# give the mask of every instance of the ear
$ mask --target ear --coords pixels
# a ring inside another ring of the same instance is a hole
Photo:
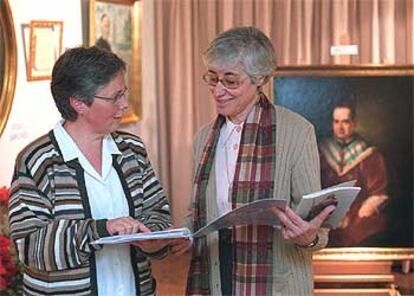
[[[267,77],[260,76],[261,77],[257,78],[256,85],[259,89],[260,88],[268,81]]]
[[[70,105],[76,112],[76,113],[80,114],[84,113],[88,106],[82,101],[74,97],[70,97],[69,100]]]

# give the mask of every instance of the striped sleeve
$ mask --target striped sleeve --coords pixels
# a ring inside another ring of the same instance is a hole
[[[105,221],[97,221],[90,219],[56,219],[54,211],[53,202],[44,192],[39,186],[50,187],[45,180],[37,184],[29,172],[29,169],[21,169],[25,166],[16,166],[10,191],[9,206],[9,221],[11,237],[16,244],[20,262],[28,266],[39,270],[48,271],[55,271],[68,269],[78,267],[87,262],[91,253],[96,249],[101,247],[97,245],[92,247],[89,243],[93,240],[105,235],[105,231],[101,229]],[[40,175],[45,176],[47,173],[38,171]],[[25,163],[22,161],[17,161],[17,163]]]
[[[140,142],[145,152],[141,155],[138,156],[143,168],[143,206],[142,213],[139,218],[141,222],[142,222],[153,231],[163,230],[171,226],[172,222],[168,200],[164,193],[164,191],[153,169],[146,153],[144,144]]]
[[[124,132],[120,133],[123,143],[127,143],[128,146],[120,145],[124,152],[124,159],[130,159],[129,154],[132,150],[133,158],[137,160],[140,170],[134,173],[129,173],[129,171],[125,171],[125,177],[134,196],[143,196],[137,199],[133,197],[136,203],[134,207],[140,211],[136,211],[137,219],[153,231],[158,231],[163,230],[172,226],[172,222],[168,200],[165,195],[162,187],[152,167],[144,144],[139,137]],[[167,255],[169,247],[167,246],[153,253],[147,253],[137,247],[137,250],[145,256],[160,259]],[[133,182],[136,179],[142,179],[142,183]]]

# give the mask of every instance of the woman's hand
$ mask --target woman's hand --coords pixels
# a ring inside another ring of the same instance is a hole
[[[193,244],[193,238],[191,237],[183,239],[179,239],[174,242],[170,244],[172,248],[171,249],[172,254],[177,255],[181,255],[190,250]]]
[[[108,231],[110,235],[123,234],[130,234],[138,232],[150,232],[151,230],[142,223],[129,216],[125,217],[123,217],[112,219],[107,221],[106,225],[107,231]]]
[[[192,238],[179,238],[175,239],[164,239],[136,241],[131,244],[142,249],[144,252],[151,253],[158,251],[168,245],[172,246],[171,247],[171,252],[174,254],[181,255],[191,247],[192,243]],[[140,232],[151,232],[151,230],[142,223],[129,216],[127,217],[122,217],[108,220],[106,224],[107,230],[111,235],[121,234],[130,234]]]
[[[138,241],[131,243],[133,245],[140,248],[141,249],[145,252],[148,253],[153,253],[160,250],[168,245],[172,246],[171,247],[171,253],[179,255],[185,252],[184,248],[190,244],[191,247],[190,239],[188,238],[177,238],[175,239],[160,239],[148,240]],[[177,252],[177,250],[181,251],[183,252]],[[187,249],[189,248],[188,246]]]
[[[282,227],[282,232],[283,238],[291,241],[296,244],[300,246],[307,246],[316,239],[319,230],[322,224],[329,215],[335,210],[335,206],[330,205],[320,212],[315,218],[308,222],[304,220],[293,211],[290,207],[286,207],[285,212],[278,208],[274,208],[274,211],[280,220]]]

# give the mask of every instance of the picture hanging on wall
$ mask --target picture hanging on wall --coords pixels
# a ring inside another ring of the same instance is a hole
[[[390,69],[366,70],[361,72],[338,68],[332,69],[313,69],[316,74],[304,67],[301,71],[292,66],[290,70],[280,69],[274,80],[274,103],[292,110],[300,114],[313,124],[316,132],[321,162],[321,171],[322,187],[327,187],[348,180],[355,179],[362,190],[345,218],[337,228],[330,231],[328,248],[316,253],[316,258],[326,258],[343,259],[361,252],[367,257],[375,259],[392,258],[412,258],[414,254],[414,224],[413,157],[413,115],[414,67],[401,67],[401,69]]]
[[[46,80],[51,79],[51,75],[54,63],[58,58],[62,51],[63,21],[48,21],[34,20],[30,22],[29,48],[29,52],[27,72],[27,81],[42,80]]]
[[[125,61],[127,65],[127,83],[129,91],[128,97],[129,107],[122,120],[122,123],[130,123],[138,121],[141,117],[141,37],[142,1],[120,0],[91,0],[89,7],[89,45],[99,47],[106,50],[112,51]]]

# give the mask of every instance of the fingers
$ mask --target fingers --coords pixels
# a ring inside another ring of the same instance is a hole
[[[316,236],[319,229],[316,222],[312,223],[305,221],[293,211],[290,207],[286,207],[285,211],[278,209],[273,210],[280,220],[282,227],[281,232],[284,239],[289,240],[298,245],[306,245],[313,240]]]
[[[330,205],[325,208],[312,220],[309,222],[313,224],[315,228],[319,229],[323,223],[328,217],[330,214],[334,212],[336,208],[334,205]]]
[[[106,224],[107,230],[111,235],[118,234],[129,234],[139,232],[146,232],[150,231],[144,224],[128,216],[129,217],[122,217],[109,220],[108,220]]]
[[[133,245],[140,248],[145,252],[150,253],[161,250],[163,248],[168,245],[171,247],[171,252],[176,255],[182,254],[188,250],[192,246],[192,241],[188,238],[180,238],[176,239],[159,239],[149,240],[137,241],[130,243]]]
[[[275,208],[274,211],[275,213],[278,217],[280,221],[282,226],[290,230],[296,230],[296,229],[304,226],[306,222],[299,216],[289,207],[287,206],[285,210],[285,211],[278,209],[280,208]]]
[[[138,222],[138,230],[140,230],[136,232],[151,232],[151,230],[142,223],[140,222]]]
[[[178,256],[183,254],[189,250],[191,249],[193,243],[193,239],[191,236],[190,238],[180,239],[176,240],[170,244],[172,248],[171,249],[171,253]]]
[[[151,253],[155,252],[162,249],[163,248],[168,245],[168,241],[170,240],[159,239],[153,240],[146,240],[133,242],[132,244],[142,249],[144,252]]]

